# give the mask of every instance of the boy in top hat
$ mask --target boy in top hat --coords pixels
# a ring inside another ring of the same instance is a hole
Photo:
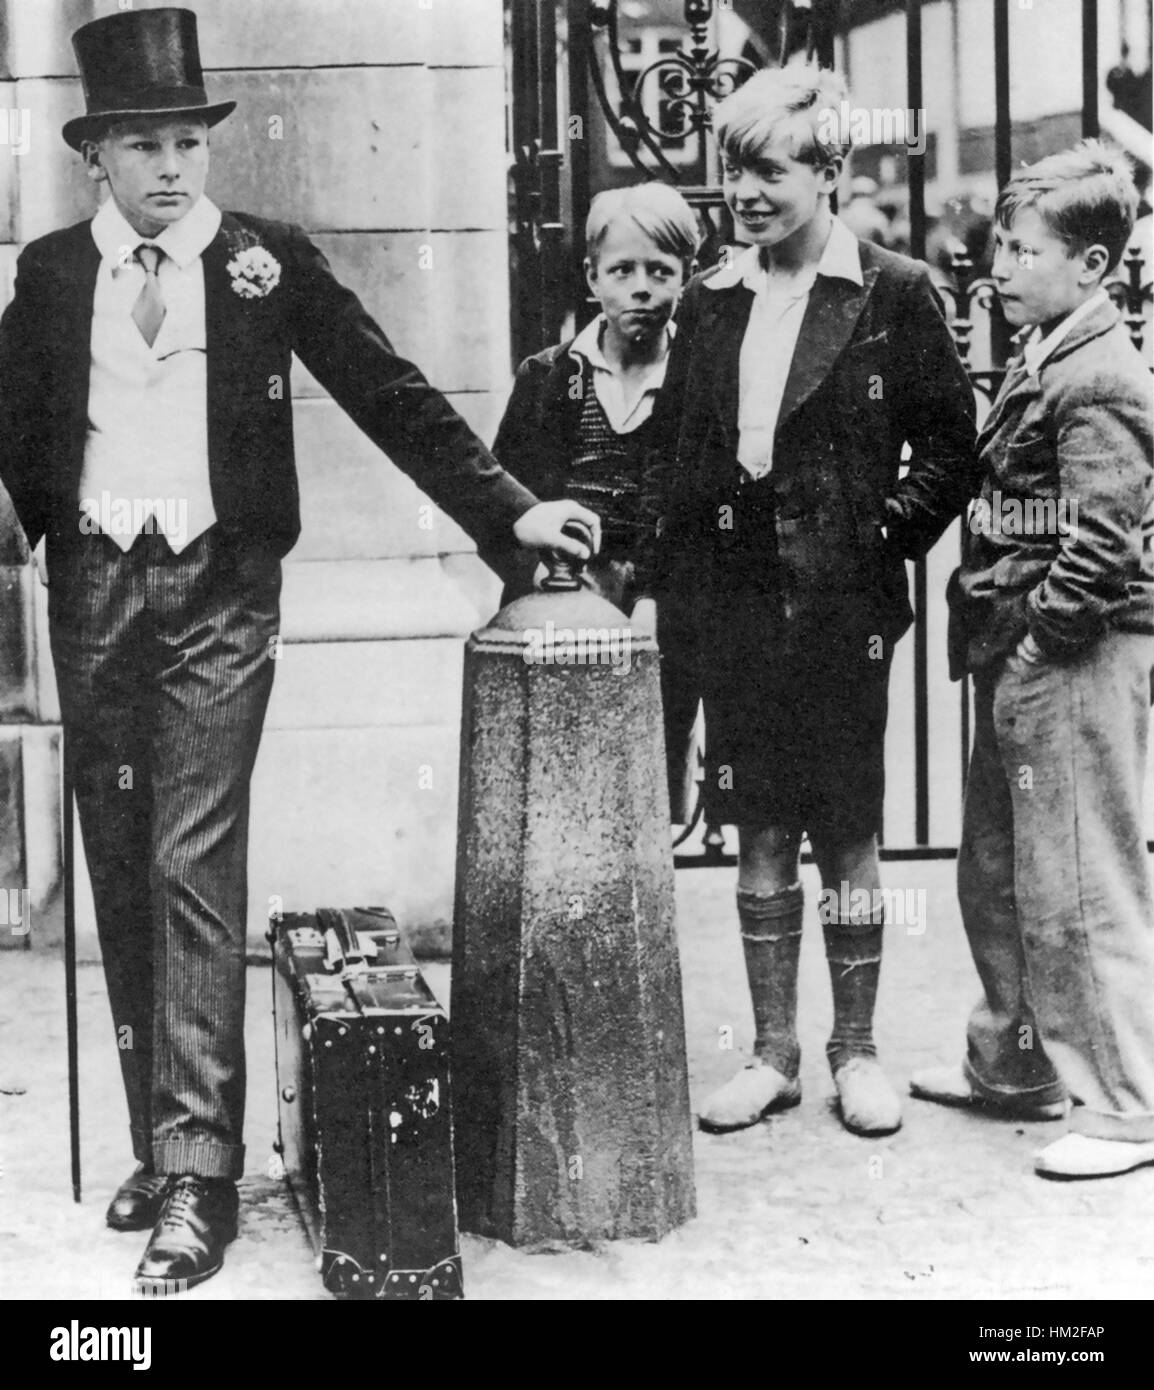
[[[1029,332],[979,435],[982,488],[964,535],[963,563],[951,582],[951,675],[974,675],[975,728],[958,865],[958,899],[984,995],[970,1016],[964,1062],[914,1074],[913,1094],[939,1103],[977,1105],[1003,1116],[1047,1121],[1070,1113],[1070,1131],[1035,1156],[1039,1174],[1062,1178],[1108,1177],[1154,1162],[1154,911],[1143,812],[1154,644],[1154,425],[1149,372],[1102,284],[1128,245],[1139,198],[1124,157],[1090,140],[1015,173],[996,201],[993,277],[1007,320]]]
[[[572,502],[541,503],[502,469],[443,398],[402,358],[299,228],[217,209],[205,195],[209,129],[233,110],[234,102],[208,103],[199,62],[195,15],[184,9],[123,12],[84,26],[73,36],[88,112],[64,126],[64,137],[110,194],[95,218],[31,243],[20,256],[14,297],[0,323],[0,474],[32,547],[46,537],[51,641],[114,1022],[131,1029],[132,1047],[120,1051],[137,1171],[119,1188],[106,1218],[116,1230],[153,1230],[136,1276],[141,1288],[163,1292],[194,1284],[217,1272],[237,1227],[236,1179],[243,1169],[246,852],[249,784],[271,687],[283,557],[300,532],[290,401],[269,384],[287,380],[294,351],[371,439],[493,554],[512,530],[523,545],[588,554],[561,529],[572,518],[598,529],[597,515]]]

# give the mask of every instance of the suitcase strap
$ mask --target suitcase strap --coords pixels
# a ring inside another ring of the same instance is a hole
[[[318,926],[324,936],[326,949],[326,967],[333,971],[364,973],[368,967],[355,930],[349,921],[346,912],[340,909],[328,908],[317,908],[316,915]]]

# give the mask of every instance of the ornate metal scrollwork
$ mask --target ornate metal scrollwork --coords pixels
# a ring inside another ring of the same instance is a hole
[[[1147,268],[1139,246],[1132,245],[1123,258],[1122,264],[1106,284],[1106,288],[1121,311],[1135,347],[1142,350],[1146,326],[1143,307],[1154,298],[1154,281],[1143,281],[1143,274]]]
[[[938,286],[939,292],[950,301],[953,311],[950,326],[958,353],[976,391],[991,402],[1005,373],[999,364],[981,368],[975,367],[972,358],[972,337],[975,324],[973,312],[976,307],[988,318],[996,310],[996,283],[988,276],[973,278],[973,262],[965,252],[959,251],[952,256],[950,266],[952,284]],[[1142,351],[1146,332],[1145,307],[1154,295],[1154,284],[1144,280],[1145,262],[1139,247],[1131,246],[1117,270],[1105,283],[1105,288],[1122,313],[1135,347]]]
[[[937,286],[939,292],[951,302],[954,310],[950,326],[958,354],[976,392],[991,406],[1004,374],[1002,367],[975,368],[972,359],[972,337],[975,325],[973,310],[978,309],[987,317],[995,311],[995,283],[989,276],[973,277],[974,263],[965,251],[959,250],[952,255],[950,265],[952,284]]]
[[[635,76],[626,72],[621,57],[617,0],[592,5],[590,13],[590,71],[601,109],[620,146],[640,171],[650,177],[657,171],[678,182],[682,174],[666,156],[665,149],[682,143],[687,137],[702,136],[710,129],[713,105],[722,100],[757,70],[755,64],[742,57],[724,57],[709,44],[708,28],[714,12],[714,0],[686,0],[683,13],[691,34],[686,46],[651,63]],[[608,55],[621,98],[621,114],[616,111],[605,86],[604,75],[596,44],[596,34],[606,34]],[[653,83],[661,93],[664,121],[654,122],[645,109],[646,90]],[[643,147],[657,166],[656,170],[647,165]]]

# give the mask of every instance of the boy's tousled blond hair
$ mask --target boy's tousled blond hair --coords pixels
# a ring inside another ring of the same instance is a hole
[[[754,165],[777,136],[785,132],[790,138],[791,157],[820,168],[845,158],[850,145],[842,114],[849,95],[841,75],[808,63],[797,63],[759,71],[716,107],[713,114],[714,131],[724,156],[740,165]]]
[[[586,253],[591,263],[596,267],[598,251],[612,223],[629,220],[652,241],[662,253],[680,258],[687,274],[701,244],[701,232],[696,216],[684,197],[671,186],[655,181],[601,192],[592,201],[585,228]]]
[[[1096,244],[1104,246],[1109,256],[1107,271],[1114,270],[1125,250],[1135,222],[1139,198],[1131,164],[1125,153],[1088,138],[1070,149],[1051,155],[1015,173],[999,194],[995,206],[995,221],[1008,231],[1021,210],[1034,209],[1052,234],[1067,244],[1069,255],[1077,254]]]

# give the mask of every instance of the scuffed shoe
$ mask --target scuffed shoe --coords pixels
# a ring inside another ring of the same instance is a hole
[[[834,1072],[842,1121],[847,1130],[860,1135],[880,1135],[895,1132],[902,1124],[900,1099],[876,1059],[862,1056],[852,1056]]]
[[[975,1090],[960,1067],[943,1066],[919,1070],[911,1076],[910,1092],[913,1097],[946,1105],[983,1108],[1009,1118],[1041,1121],[1056,1120],[1064,1117],[1068,1108],[1066,1100],[1042,1103],[1023,1096],[1008,1096],[1003,1100],[995,1100]]]
[[[698,1114],[700,1128],[706,1132],[723,1133],[751,1126],[770,1113],[796,1106],[801,1100],[800,1082],[795,1078],[789,1079],[767,1062],[754,1060],[706,1099]]]
[[[1070,1133],[1035,1154],[1035,1171],[1044,1177],[1070,1179],[1101,1177],[1123,1174],[1145,1165],[1154,1164],[1154,1142],[1140,1142],[1112,1140]]]

